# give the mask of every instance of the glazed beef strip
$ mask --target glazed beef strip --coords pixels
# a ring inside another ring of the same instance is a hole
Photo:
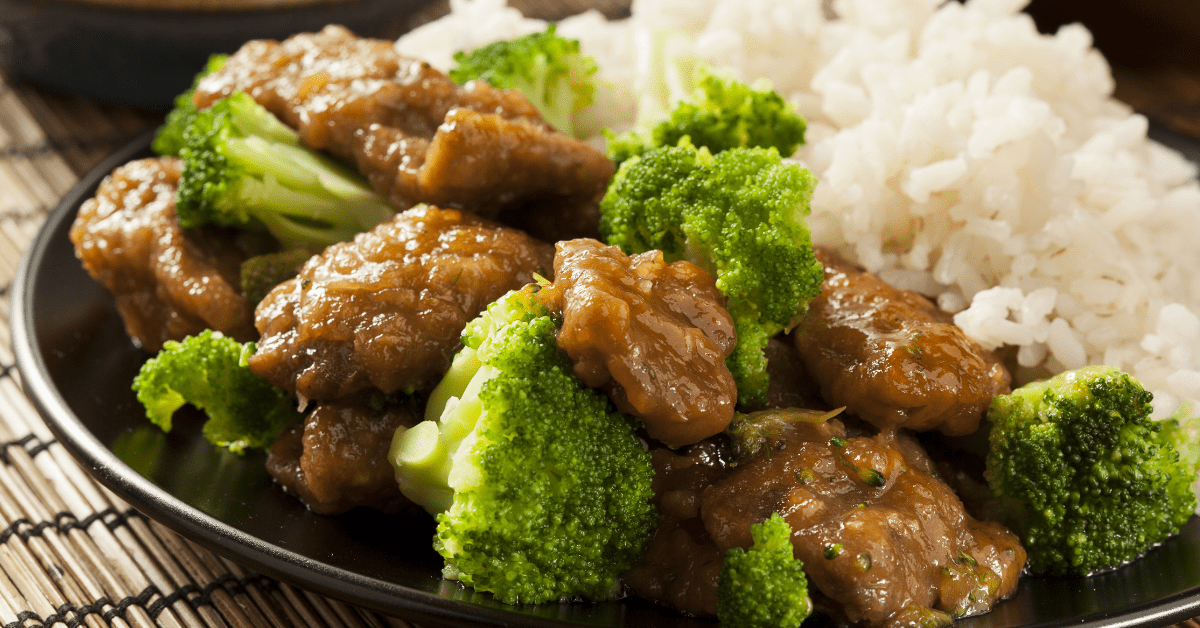
[[[393,434],[399,426],[411,427],[420,421],[419,410],[406,404],[372,408],[368,399],[349,399],[344,401],[320,403],[308,414],[304,422],[276,440],[268,455],[267,469],[277,481],[315,512],[328,515],[342,513],[358,505],[393,513],[410,503],[400,492],[387,456]]]
[[[335,244],[307,262],[298,276],[275,287],[258,306],[255,321],[262,338],[249,363],[251,370],[275,384],[306,399],[333,400],[361,391],[377,389],[385,393],[426,388],[435,383],[447,369],[464,325],[500,296],[533,281],[533,274],[552,275],[553,248],[522,233],[459,210],[422,206],[407,211],[346,243]]]
[[[241,295],[240,264],[249,257],[270,250],[273,244],[248,233],[210,227],[185,231],[176,220],[174,199],[180,176],[180,160],[165,157],[137,160],[117,168],[101,184],[94,197],[84,202],[68,234],[86,271],[112,293],[128,334],[147,351],[156,352],[166,340],[179,340],[209,328],[246,342],[258,338],[253,325],[253,305]]]
[[[974,433],[994,396],[1009,392],[1010,374],[995,354],[975,343],[953,324],[951,315],[938,309],[929,299],[912,292],[898,290],[873,275],[852,266],[829,250],[816,250],[818,258],[826,268],[821,294],[809,304],[809,311],[791,335],[807,370],[821,388],[822,396],[831,407],[845,406],[848,411],[882,429],[906,428],[919,431],[937,430],[952,436]]]
[[[643,419],[649,435],[673,447],[686,445],[721,432],[733,418],[737,387],[724,360],[737,344],[733,324],[711,274],[688,261],[666,263],[658,250],[630,256],[614,246],[606,246],[596,240],[579,239],[557,243],[554,264],[555,281],[538,292],[538,298],[563,320],[556,344],[571,358],[575,375],[588,387],[603,388],[621,411]]]
[[[1012,594],[1025,563],[1025,552],[1016,536],[998,523],[974,520],[948,486],[937,478],[933,464],[915,439],[906,432],[882,432],[873,436],[850,433],[838,419],[814,422],[795,419],[782,410],[755,414],[754,421],[778,421],[759,451],[703,493],[700,511],[706,529],[721,550],[752,545],[750,527],[777,512],[792,526],[794,554],[803,561],[809,579],[823,595],[838,603],[848,622],[877,626],[914,626],[933,609],[955,618],[987,612],[995,602]]]
[[[243,91],[297,131],[308,146],[325,150],[354,164],[391,203],[401,210],[425,202],[484,213],[546,197],[587,198],[601,195],[614,169],[613,163],[589,145],[552,130],[542,119],[534,106],[514,90],[499,90],[477,80],[461,86],[424,62],[398,56],[390,41],[358,38],[343,27],[330,26],[317,33],[299,34],[282,42],[259,40],[248,43],[228,59],[223,69],[202,79],[195,93],[196,104],[202,108],[235,91]]]

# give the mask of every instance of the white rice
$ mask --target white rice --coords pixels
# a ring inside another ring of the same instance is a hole
[[[808,142],[793,157],[818,175],[811,220],[815,242],[830,246],[894,284],[931,296],[971,336],[987,347],[1016,347],[1020,381],[1087,364],[1109,364],[1136,375],[1155,395],[1155,416],[1164,418],[1200,397],[1200,278],[1200,202],[1196,168],[1179,155],[1147,139],[1147,120],[1112,98],[1113,78],[1085,27],[1070,25],[1051,36],[1041,35],[1023,10],[1027,0],[970,0],[964,4],[934,0],[820,0],[635,0],[631,19],[609,23],[594,12],[564,20],[558,27],[598,60],[602,87],[598,105],[579,117],[584,129],[598,132],[603,125],[622,130],[654,121],[689,91],[692,69],[705,62],[748,82],[765,77],[808,118]],[[451,0],[452,15],[408,34],[396,44],[402,53],[419,56],[444,69],[452,65],[452,52],[543,29],[544,23],[524,18],[501,0]]]

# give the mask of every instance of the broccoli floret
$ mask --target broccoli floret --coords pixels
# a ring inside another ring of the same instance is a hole
[[[410,429],[398,428],[389,455],[403,493],[437,517],[435,548],[445,559],[444,574],[508,603],[535,603],[580,597],[592,600],[612,599],[618,592],[617,576],[637,560],[658,516],[650,501],[652,472],[649,455],[635,435],[630,419],[615,412],[604,395],[583,386],[573,374],[570,362],[555,344],[556,323],[526,290],[510,292],[469,325],[463,335],[465,347],[456,356],[447,375],[431,395],[424,422]]]
[[[246,448],[266,448],[299,418],[294,401],[289,395],[249,370],[247,360],[256,350],[255,343],[243,343],[209,330],[180,341],[167,341],[158,354],[145,362],[134,379],[132,387],[146,410],[147,418],[167,433],[172,429],[172,415],[184,405],[190,404],[205,411],[208,416],[202,431],[210,442],[239,454]]]
[[[686,136],[694,146],[707,148],[713,154],[737,147],[774,147],[782,156],[790,156],[804,140],[806,122],[765,80],[752,86],[730,78],[723,78],[704,72],[691,101],[680,102],[667,118],[654,126],[648,136],[634,132],[618,135],[608,134],[607,152],[610,158],[619,164],[631,157],[656,147],[675,146]]]
[[[1179,454],[1181,464],[1188,470],[1195,469],[1200,470],[1200,414],[1196,413],[1193,405],[1189,402],[1184,402],[1171,418],[1159,422],[1163,440],[1170,442]]]
[[[184,132],[187,127],[198,111],[193,99],[196,88],[202,78],[219,70],[225,65],[228,55],[223,54],[211,55],[205,67],[196,76],[191,87],[176,97],[174,103],[174,108],[167,115],[163,124],[158,130],[152,143],[152,150],[159,155],[178,157],[185,143]]]
[[[543,117],[551,126],[568,135],[575,135],[572,115],[593,103],[595,88],[593,77],[597,70],[594,59],[581,53],[578,40],[564,38],[556,34],[556,24],[550,23],[544,31],[509,40],[498,41],[468,52],[458,52],[453,56],[458,66],[448,72],[451,79],[460,84],[473,80],[482,80],[499,89],[516,89],[538,108]]]
[[[794,557],[791,541],[792,528],[777,512],[765,521],[751,526],[753,546],[747,551],[735,547],[728,551],[719,574],[717,594],[717,614],[722,628],[798,628],[813,610],[802,562]]]
[[[1191,485],[1196,476],[1195,464],[1184,464],[1171,442],[1172,434],[1150,419],[1152,395],[1134,378],[1111,367],[1091,366],[1058,375],[995,398],[987,414],[992,426],[985,475],[990,487],[1007,506],[1006,522],[1019,532],[1028,551],[1028,569],[1035,573],[1086,574],[1126,563],[1178,531],[1195,510],[1197,501]]]
[[[607,242],[631,254],[660,249],[668,262],[686,259],[715,274],[717,288],[728,299],[727,308],[735,323],[738,345],[727,361],[737,383],[740,403],[751,404],[765,395],[768,378],[763,350],[771,337],[794,326],[812,298],[819,293],[824,271],[813,253],[807,218],[815,177],[800,166],[783,162],[775,148],[733,148],[714,155],[683,140],[678,146],[656,148],[621,165],[601,203],[601,232]]]
[[[655,147],[651,139],[644,134],[633,131],[618,134],[610,129],[606,128],[601,131],[605,139],[605,148],[606,156],[615,163],[618,167],[630,158],[641,155]]]
[[[674,146],[686,135],[694,145],[706,147],[714,153],[737,147],[774,147],[782,156],[790,156],[803,141],[807,124],[782,97],[764,81],[751,86],[732,79],[722,79],[710,74],[701,79],[695,102],[683,102],[673,111],[668,119],[654,127],[653,136],[655,146]]]
[[[209,223],[237,227],[264,225],[278,240],[291,247],[321,247],[349,239],[394,215],[394,210],[359,177],[329,159],[301,145],[297,134],[243,92],[236,92],[195,115],[184,132],[185,145],[181,151],[183,170],[176,202],[177,217],[184,227],[193,228]]]

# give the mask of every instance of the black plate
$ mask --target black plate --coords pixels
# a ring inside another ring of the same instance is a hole
[[[712,627],[714,622],[690,619],[636,600],[608,603],[509,607],[440,578],[441,560],[430,547],[433,525],[426,515],[385,516],[367,510],[334,517],[315,516],[272,483],[263,468],[263,455],[237,456],[213,449],[200,434],[199,421],[177,418],[175,430],[167,436],[148,426],[128,384],[146,355],[128,341],[108,293],[88,277],[76,259],[66,234],[79,206],[115,166],[148,153],[148,135],[131,144],[86,176],[53,211],[25,256],[14,287],[13,345],[26,390],[62,444],[102,483],[150,517],[193,540],[251,568],[306,588],[375,610],[432,625]],[[1162,626],[1200,615],[1200,520],[1194,518],[1178,536],[1152,551],[1144,559],[1113,572],[1086,579],[1024,578],[1015,597],[999,604],[992,613],[958,622],[961,628],[1067,627],[1120,628]]]

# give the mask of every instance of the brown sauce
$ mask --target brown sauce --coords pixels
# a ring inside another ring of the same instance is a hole
[[[167,157],[138,160],[117,168],[102,182],[94,197],[84,202],[68,234],[86,271],[112,293],[128,334],[147,351],[156,352],[166,340],[179,340],[209,328],[246,342],[258,338],[253,326],[253,307],[240,292],[240,263],[253,254],[269,250],[268,244],[244,237],[235,231],[215,228],[184,230],[176,220],[174,199],[180,176],[180,161]]]
[[[825,596],[838,604],[848,622],[879,626],[898,626],[936,610],[948,619],[986,612],[997,601],[1013,593],[1025,561],[1025,552],[1016,536],[998,524],[973,520],[949,487],[937,478],[932,463],[914,439],[903,433],[881,433],[873,436],[849,435],[839,420],[813,423],[796,420],[772,434],[761,451],[704,492],[701,510],[706,530],[720,549],[751,546],[750,527],[778,511],[793,528],[794,555],[802,560],[811,583]]]
[[[975,432],[994,395],[1008,393],[1011,376],[997,357],[974,342],[952,323],[951,317],[921,295],[894,288],[873,275],[855,268],[828,251],[817,250],[817,257],[826,266],[822,293],[809,304],[809,311],[792,334],[796,348],[811,375],[819,385],[825,401],[833,407],[845,406],[848,411],[882,429],[906,428],[918,431],[937,430],[949,435],[963,435]]]
[[[421,206],[403,213],[348,242],[334,245],[308,261],[297,277],[275,287],[258,306],[256,323],[261,334],[258,351],[250,360],[250,368],[276,385],[308,399],[331,400],[374,388],[387,393],[428,388],[447,370],[465,324],[507,291],[532,282],[534,273],[550,274],[553,248],[519,232],[460,211]]]
[[[642,418],[650,436],[674,448],[720,433],[733,417],[737,388],[724,360],[737,344],[732,320],[710,274],[690,262],[665,263],[658,250],[628,257],[617,247],[606,246],[594,240],[581,239],[557,243],[554,284],[542,289],[538,295],[553,311],[561,313],[563,320],[557,342],[573,362],[575,373],[586,386],[605,389],[621,411]]]
[[[640,562],[622,575],[626,588],[640,597],[694,616],[712,616],[716,614],[716,596],[717,582],[725,552],[714,543],[700,518],[700,509],[705,489],[727,474],[727,462],[730,456],[727,440],[721,435],[676,452],[664,447],[652,451],[652,461],[655,471],[652,487],[659,513],[659,523],[647,545]]]
[[[391,512],[398,510],[408,502],[400,492],[386,455],[394,432],[400,426],[413,427],[420,419],[415,409],[404,405],[375,409],[356,401],[316,404],[303,423],[275,441],[268,456],[267,469],[277,481],[318,514],[338,514],[360,505]]]

